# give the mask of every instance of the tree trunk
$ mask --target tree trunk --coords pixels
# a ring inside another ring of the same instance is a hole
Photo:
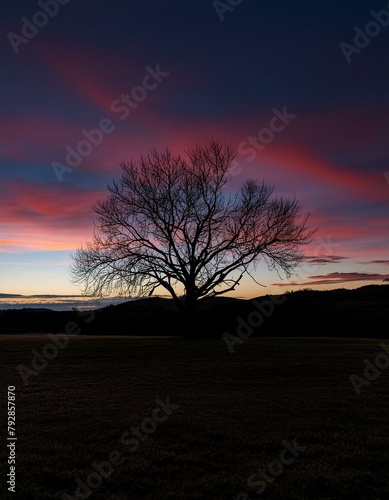
[[[186,291],[185,303],[184,320],[184,326],[185,330],[184,333],[185,338],[190,339],[194,339],[198,337],[198,322],[197,303],[197,299],[195,291],[195,286],[187,286]]]

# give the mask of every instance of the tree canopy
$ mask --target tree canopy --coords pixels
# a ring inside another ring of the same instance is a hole
[[[213,141],[204,147],[197,145],[184,155],[174,154],[168,149],[161,152],[154,150],[136,160],[121,163],[121,179],[108,185],[109,197],[96,203],[93,209],[97,216],[93,240],[75,252],[71,272],[73,282],[84,285],[84,293],[94,296],[104,296],[118,293],[127,296],[151,296],[159,286],[169,292],[180,310],[195,311],[198,302],[212,295],[219,295],[234,290],[246,273],[252,276],[257,264],[262,260],[271,269],[284,271],[288,277],[297,268],[303,256],[301,246],[310,242],[314,231],[307,229],[308,214],[303,214],[297,200],[273,196],[274,187],[253,179],[243,182],[239,190],[233,193],[227,188],[232,177],[229,172],[237,152],[230,146]],[[182,295],[177,291],[184,290]]]

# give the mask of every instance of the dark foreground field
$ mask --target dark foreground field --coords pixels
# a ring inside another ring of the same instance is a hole
[[[382,350],[379,344],[389,340],[315,339],[248,339],[230,354],[223,340],[193,342],[176,339],[150,339],[73,337],[67,346],[36,375],[31,375],[25,387],[17,369],[18,364],[31,367],[32,349],[41,352],[48,340],[46,336],[33,337],[3,336],[0,340],[1,354],[1,432],[1,498],[42,499],[75,498],[77,480],[91,483],[79,498],[106,499],[284,499],[388,499],[389,494],[389,370],[383,369],[358,396],[349,379],[351,374],[362,376],[366,359],[373,361]],[[16,493],[7,495],[5,484],[6,476],[6,387],[16,385],[16,427],[18,439],[16,449]],[[155,413],[157,398],[172,405]],[[115,465],[106,465],[102,473],[95,472],[110,456]],[[261,481],[257,471],[261,466],[267,478]],[[130,428],[142,426],[137,439]],[[286,447],[296,444],[294,455]],[[266,487],[259,497],[254,491]]]

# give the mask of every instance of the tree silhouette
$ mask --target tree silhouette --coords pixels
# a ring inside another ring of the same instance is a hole
[[[153,150],[147,155],[121,164],[122,178],[108,186],[109,194],[106,200],[98,202],[93,208],[97,216],[93,240],[74,253],[71,271],[73,283],[84,284],[84,293],[94,296],[103,296],[118,293],[128,296],[152,295],[156,288],[162,287],[169,292],[180,310],[194,312],[198,303],[208,297],[234,290],[245,274],[251,275],[259,261],[265,261],[269,269],[282,270],[289,276],[299,264],[303,256],[300,247],[309,242],[314,231],[309,231],[306,226],[309,214],[303,215],[296,199],[273,198],[273,187],[254,180],[247,180],[234,195],[228,192],[227,185],[231,178],[229,170],[236,153],[231,146],[213,141],[205,147],[197,146],[186,152],[186,157],[175,155],[167,149],[162,152]],[[181,297],[177,290],[178,285],[185,292]]]

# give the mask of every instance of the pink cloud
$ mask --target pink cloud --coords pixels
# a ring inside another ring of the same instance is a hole
[[[68,41],[61,43],[57,40],[42,40],[37,51],[39,59],[45,61],[54,72],[56,76],[61,82],[61,89],[66,92],[75,93],[84,98],[85,102],[90,103],[101,111],[103,117],[105,116],[116,119],[112,105],[115,100],[119,99],[122,93],[129,94],[135,86],[141,85],[146,71],[146,66],[154,67],[162,61],[151,61],[146,65],[138,60],[133,53],[130,57],[126,54],[117,51],[113,54],[108,50],[101,49],[97,50],[77,45]],[[163,127],[164,121],[155,110],[161,97],[158,89],[150,91],[146,99],[140,103],[138,107],[131,111],[131,122],[146,130],[151,125]],[[161,69],[170,73],[170,69],[161,64]]]
[[[289,130],[294,140],[299,140],[313,149],[344,152],[350,149],[363,152],[372,147],[375,152],[379,151],[389,153],[389,147],[386,139],[389,129],[387,118],[389,111],[388,105],[382,104],[361,104],[350,107],[339,107],[326,110],[322,110],[318,113],[305,113],[300,115],[295,123],[295,128]]]
[[[25,160],[33,162],[38,161],[48,161],[56,150],[61,148],[66,140],[76,139],[80,132],[80,126],[43,117],[23,116],[4,117],[0,124],[0,138],[1,152],[5,157],[10,159]]]
[[[323,275],[309,276],[310,281],[301,282],[273,283],[273,286],[282,287],[294,286],[329,285],[346,283],[351,282],[359,282],[363,281],[374,282],[381,282],[389,280],[389,274],[360,273],[358,272],[334,272]]]
[[[316,186],[321,186],[322,190],[327,185],[327,190],[336,188],[338,193],[342,192],[349,197],[360,200],[377,201],[387,201],[388,198],[387,187],[380,176],[375,173],[357,171],[354,169],[336,166],[321,158],[319,155],[311,153],[301,146],[283,144],[267,148],[261,153],[261,159],[281,169],[287,177],[291,177],[296,183],[296,176],[306,180],[310,180],[315,182]]]
[[[6,181],[4,188],[4,194],[2,202],[2,217],[6,235],[0,242],[3,251],[8,251],[13,247],[20,247],[44,250],[77,248],[84,240],[86,234],[91,234],[93,227],[93,213],[91,207],[97,200],[105,197],[106,193],[98,191],[82,191],[68,186],[65,190],[61,184],[49,186],[37,184],[32,184],[22,181]]]

